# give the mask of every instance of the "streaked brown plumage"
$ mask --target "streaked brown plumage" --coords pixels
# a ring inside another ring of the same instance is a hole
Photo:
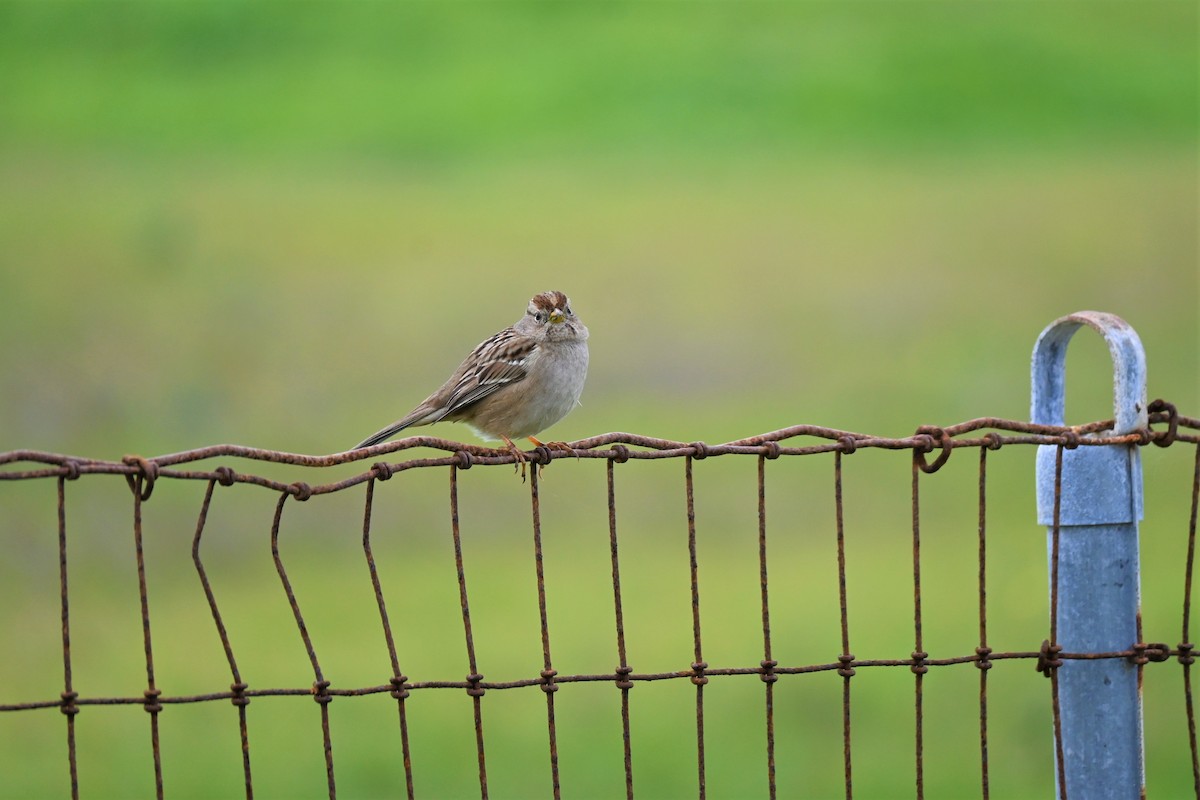
[[[539,444],[532,436],[560,420],[578,403],[586,375],[588,360],[588,330],[573,312],[568,297],[560,291],[548,291],[533,296],[522,320],[486,339],[467,356],[447,381],[437,390],[404,417],[356,445],[356,449],[384,442],[406,428],[444,421],[465,422],[484,438],[504,440],[510,449],[516,450],[511,439],[526,437]]]

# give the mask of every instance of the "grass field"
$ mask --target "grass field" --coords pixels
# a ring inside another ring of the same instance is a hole
[[[514,321],[533,291],[564,289],[591,330],[592,367],[582,406],[549,433],[566,440],[617,429],[710,444],[804,422],[893,436],[979,416],[1027,417],[1031,344],[1051,319],[1087,307],[1119,313],[1137,328],[1149,354],[1150,391],[1200,415],[1196,8],[1180,2],[969,6],[957,3],[344,4],[108,3],[0,3],[0,450],[28,448],[102,458],[166,453],[221,442],[316,454],[341,451],[414,405],[484,336]],[[467,672],[445,504],[446,474],[410,471],[379,487],[376,552],[407,676],[458,681]],[[145,681],[127,492],[121,478],[92,478],[68,485],[75,683],[80,694],[139,696]],[[282,545],[324,668],[336,687],[379,685],[390,672],[361,551],[361,491],[288,504]],[[617,469],[630,661],[639,671],[684,669],[692,660],[682,462],[625,464]],[[534,676],[542,667],[525,487],[501,467],[462,474],[464,546],[481,669],[490,681]],[[605,672],[616,666],[602,463],[556,461],[541,485],[551,632],[558,672]],[[827,662],[839,652],[829,458],[772,461],[768,470],[775,658],[785,664]],[[242,486],[217,492],[206,538],[206,560],[246,678],[254,687],[310,685],[313,677],[269,554],[273,494]],[[860,658],[905,657],[912,649],[908,457],[867,451],[846,460],[852,648]],[[0,703],[55,698],[62,689],[53,484],[0,484],[0,646],[5,652]],[[706,660],[749,667],[761,659],[753,460],[715,459],[695,464]],[[162,484],[144,509],[158,683],[168,695],[222,690],[230,679],[189,555],[202,484]],[[992,455],[990,629],[995,649],[1034,649],[1046,635],[1045,545],[1033,513],[1033,451],[1014,447]],[[932,655],[974,651],[974,452],[923,481],[926,644]],[[776,684],[779,796],[841,796],[841,709],[838,677],[813,674]],[[991,670],[992,797],[1045,795],[1053,779],[1048,685],[1024,663]],[[1147,639],[1177,642],[1191,454],[1146,449],[1147,516],[1142,533]],[[912,678],[906,670],[862,670],[855,679],[855,788],[860,797],[912,796]],[[635,788],[643,798],[695,796],[693,687],[669,680],[632,691]],[[568,685],[556,694],[564,797],[613,797],[624,792],[617,693],[610,685]],[[168,796],[236,797],[241,780],[235,711],[224,703],[168,707],[161,719]],[[317,708],[303,699],[259,698],[248,709],[258,797],[318,797],[326,793]],[[977,795],[977,671],[967,666],[937,670],[926,679],[926,796]],[[710,798],[765,794],[761,682],[715,678],[706,690]],[[349,797],[394,796],[403,785],[394,702],[387,695],[336,700],[330,708],[340,793]],[[491,797],[548,796],[544,695],[532,689],[489,693],[484,700]],[[460,693],[427,690],[409,703],[418,796],[477,796],[470,703]],[[152,793],[146,712],[133,707],[88,708],[78,717],[81,787],[90,798]],[[62,715],[49,711],[0,715],[0,798],[63,796],[67,783]],[[1152,665],[1145,683],[1148,791],[1176,797],[1192,786],[1177,664]],[[1103,345],[1082,333],[1070,349],[1069,422],[1111,415],[1111,374]],[[332,480],[282,468],[260,468],[285,480]],[[469,440],[470,431],[447,425],[430,433]]]

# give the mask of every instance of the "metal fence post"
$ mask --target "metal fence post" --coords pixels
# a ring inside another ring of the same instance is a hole
[[[1063,449],[1059,483],[1056,635],[1064,652],[1125,652],[1137,641],[1140,598],[1138,523],[1142,516],[1142,474],[1138,445],[1106,445]],[[1139,798],[1144,786],[1142,715],[1137,668],[1128,658],[1110,658],[1094,660],[1064,659],[1057,676],[1063,771],[1058,776],[1057,794],[1061,798]],[[1145,354],[1137,333],[1119,316],[1085,310],[1056,320],[1043,331],[1034,347],[1032,365],[1032,422],[1049,425],[1065,425],[1065,358],[1068,341],[1080,326],[1090,327],[1105,337],[1114,366],[1115,429],[1107,435],[1119,435],[1147,427]],[[1047,527],[1048,548],[1053,556],[1057,446],[1042,445],[1037,451],[1037,522]]]

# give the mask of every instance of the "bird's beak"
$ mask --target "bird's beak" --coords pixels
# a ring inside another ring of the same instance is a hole
[[[550,313],[549,317],[549,321],[552,323],[558,324],[565,321],[565,314],[560,310],[556,309]]]

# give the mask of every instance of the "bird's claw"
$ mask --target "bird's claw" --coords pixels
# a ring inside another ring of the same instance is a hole
[[[543,442],[533,437],[529,437],[531,442],[538,447],[546,448],[548,450],[558,450],[579,458],[578,454],[568,443],[561,441]]]
[[[539,476],[541,470],[552,459],[552,451],[558,450],[579,458],[578,453],[565,442],[560,441],[552,442],[543,442],[533,437],[526,437],[536,446],[533,454],[521,450],[508,437],[503,437],[506,446],[501,451],[514,457],[514,472],[520,471],[522,482],[526,481],[526,463],[532,463]]]
[[[526,464],[530,459],[528,454],[517,447],[516,444],[506,437],[502,437],[506,445],[500,451],[513,457],[514,461],[514,473],[520,471],[522,483],[526,482]]]

